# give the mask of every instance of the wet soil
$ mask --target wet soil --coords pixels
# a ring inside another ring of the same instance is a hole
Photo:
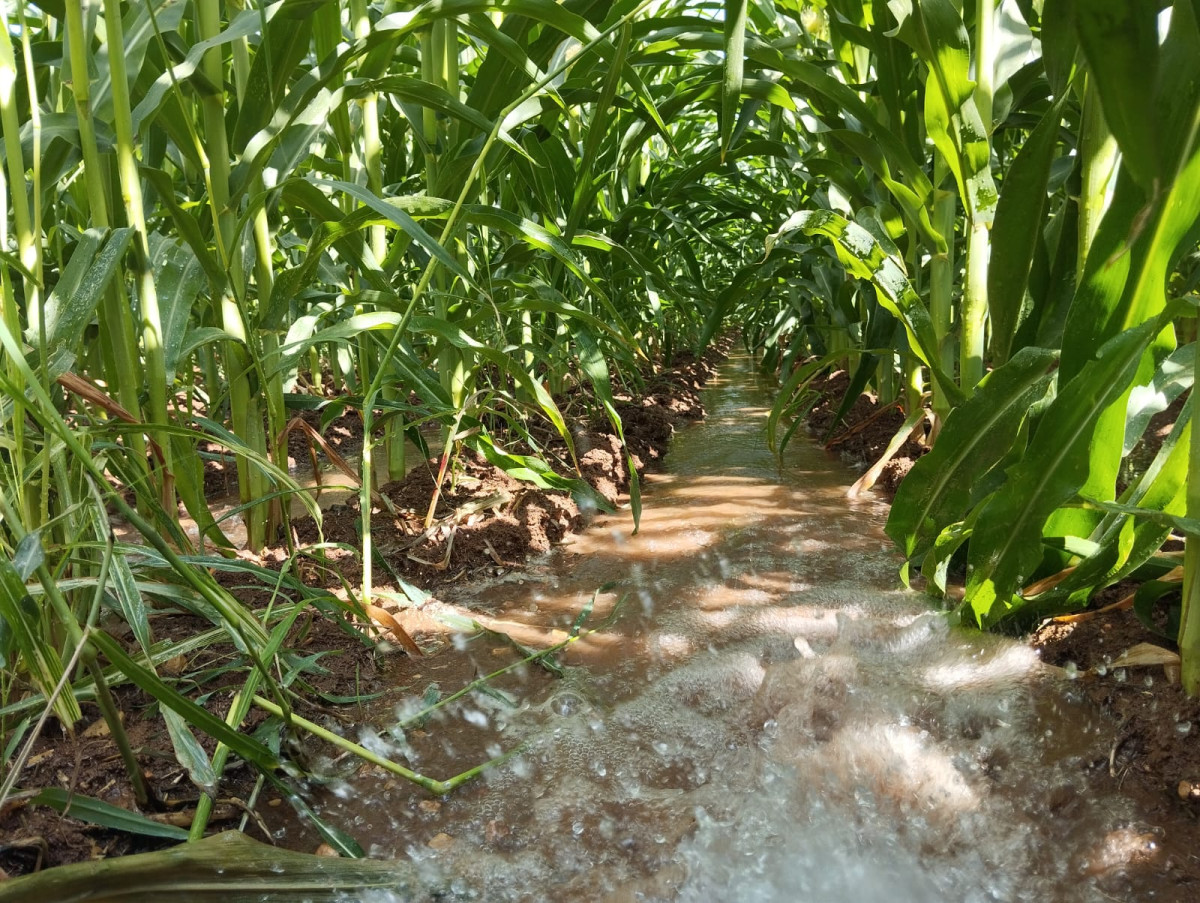
[[[400,577],[423,593],[485,580],[538,579],[525,562],[587,526],[596,510],[562,493],[543,491],[511,477],[466,451],[444,479],[431,530],[424,528],[439,462],[434,458],[413,468],[405,479],[381,487],[386,500],[371,512],[376,551],[375,588],[382,593],[397,592]],[[91,824],[30,802],[39,789],[56,787],[126,809],[139,810],[119,754],[96,705],[84,702],[84,719],[68,734],[52,719],[37,739],[19,782],[28,791],[13,793],[0,815],[0,880],[63,864],[164,848],[177,841],[145,837]],[[462,686],[476,677],[474,660],[458,654],[407,657],[377,626],[354,616],[348,606],[307,613],[293,627],[285,647],[312,660],[301,667],[292,686],[299,715],[351,725],[364,711],[346,700],[402,697],[417,685]],[[609,504],[628,504],[629,463],[642,475],[659,467],[675,428],[705,417],[699,393],[733,340],[726,337],[700,359],[686,353],[615,395],[624,430],[627,453],[606,418],[591,415],[572,430],[580,474]],[[156,821],[187,829],[198,793],[177,760],[156,702],[134,687],[114,691],[154,802],[140,809]],[[320,526],[309,517],[293,521],[294,538],[302,545],[321,541],[351,546],[301,558],[300,574],[309,586],[347,598],[342,588],[362,579],[361,561],[351,549],[362,542],[357,503],[329,507]],[[180,678],[181,689],[224,718],[245,663],[231,643],[215,642],[159,668],[161,675]],[[213,829],[238,827],[260,840],[273,841],[265,820],[286,804],[276,792],[258,796],[250,769],[243,764],[229,769],[212,822]],[[362,446],[362,418],[351,409],[323,423],[320,411],[304,411],[296,415],[321,433],[335,453],[352,460]],[[216,447],[203,446],[206,491],[218,498],[235,490],[234,462]],[[163,611],[151,616],[156,641],[182,641],[212,626],[192,615]],[[266,606],[272,590],[242,574],[218,573],[218,580],[247,606]],[[288,433],[291,464],[329,466],[324,450],[299,428]],[[439,652],[450,644],[418,630],[438,626],[418,610],[394,611],[403,627],[419,635],[426,652]],[[273,569],[280,569],[290,556],[282,545],[259,554],[239,553],[241,559]],[[518,658],[522,650],[494,637],[490,661],[499,667]],[[134,652],[134,642],[126,623],[116,619],[104,626]],[[561,461],[571,460],[565,443],[547,438],[548,450]],[[243,728],[253,732],[266,718],[254,710]],[[210,755],[216,743],[201,734],[200,740]]]
[[[819,375],[809,386],[819,397],[806,417],[809,434],[829,451],[856,468],[868,468],[880,459],[905,420],[905,413],[897,404],[882,406],[875,395],[863,392],[857,399],[844,417],[835,424],[835,417],[849,388],[850,378],[846,371],[838,370]],[[927,452],[928,448],[910,436],[883,468],[873,487],[887,499],[891,499],[900,483],[918,458]]]
[[[520,568],[529,555],[543,553],[586,525],[599,505],[587,496],[543,490],[512,477],[469,449],[463,449],[443,475],[437,457],[417,464],[404,479],[384,485],[370,515],[375,550],[374,585],[383,592],[400,592],[400,579],[430,590],[478,576],[493,577]],[[559,436],[545,436],[542,454],[560,464],[559,471],[571,474],[573,461],[578,461],[577,473],[608,506],[616,506],[630,489],[630,464],[639,475],[659,467],[676,428],[705,416],[698,393],[728,346],[726,341],[700,360],[688,355],[678,356],[670,368],[647,377],[643,393],[615,392],[616,408],[623,425],[624,445],[610,422],[598,412],[573,425],[571,449]],[[292,523],[296,544],[337,543],[352,547],[361,545],[361,520],[356,497],[326,510],[320,523],[306,517]],[[362,563],[351,549],[325,552],[327,562],[352,584],[362,579]]]
[[[1170,666],[1112,667],[1125,653],[1143,643],[1174,650],[1174,644],[1148,630],[1131,610],[1113,610],[1079,621],[1044,623],[1030,638],[1046,662],[1078,675],[1075,692],[1102,711],[1111,724],[1112,740],[1107,757],[1086,764],[1090,782],[1098,791],[1117,790],[1135,800],[1144,820],[1159,827],[1156,837],[1164,852],[1163,869],[1165,879],[1180,887],[1190,887],[1200,896],[1200,700],[1186,698]],[[1132,589],[1126,584],[1098,593],[1091,606],[1093,612]]]
[[[133,686],[123,686],[112,691],[153,801],[147,806],[138,805],[117,748],[96,704],[82,703],[83,719],[69,735],[52,718],[37,740],[23,770],[19,786],[29,789],[12,794],[0,815],[0,879],[70,863],[155,850],[178,842],[132,834],[61,815],[47,806],[33,804],[30,799],[43,788],[57,788],[142,814],[163,825],[189,828],[199,793],[177,760],[157,703]],[[315,613],[295,625],[287,643],[296,654],[318,659],[296,678],[296,712],[310,718],[353,716],[342,703],[346,696],[375,694],[399,689],[386,674],[388,657],[380,654],[375,641],[347,622],[340,623]],[[179,678],[178,688],[223,718],[245,672],[229,668],[243,660],[231,643],[216,642],[160,665],[159,676]],[[210,829],[221,830],[242,826],[252,837],[270,838],[257,808],[281,804],[256,797],[254,775],[245,763],[235,759],[225,773]],[[156,640],[182,642],[212,627],[208,622],[189,615],[171,614],[151,619]],[[263,712],[252,709],[242,728],[250,734],[267,719]],[[125,641],[128,630],[123,623],[110,625],[111,634]],[[210,756],[216,742],[202,733],[196,736]],[[262,589],[256,588],[239,594],[252,604]]]

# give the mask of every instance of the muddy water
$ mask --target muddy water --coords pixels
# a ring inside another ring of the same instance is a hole
[[[639,534],[627,515],[608,518],[514,582],[494,583],[456,601],[492,615],[486,623],[538,648],[562,637],[584,603],[611,580],[619,586],[599,594],[588,625],[598,626],[624,596],[616,621],[569,647],[562,679],[534,667],[515,670],[419,725],[398,729],[431,683],[450,693],[449,660],[470,662],[465,678],[494,671],[515,655],[498,635],[456,640],[461,650],[433,657],[402,695],[383,706],[356,738],[432,776],[445,778],[495,754],[521,747],[520,755],[439,802],[393,778],[361,770],[308,789],[322,815],[354,835],[373,856],[408,860],[422,873],[431,899],[506,900],[970,901],[1155,899],[1155,839],[1118,798],[1095,798],[1085,788],[1086,769],[1106,766],[1112,732],[1071,700],[1070,685],[1048,675],[1027,647],[955,632],[919,596],[897,590],[897,560],[882,532],[885,508],[877,501],[846,499],[854,474],[808,443],[795,441],[781,467],[764,445],[763,427],[770,396],[746,358],[733,358],[707,391],[708,420],[677,435],[664,474],[651,478]]]

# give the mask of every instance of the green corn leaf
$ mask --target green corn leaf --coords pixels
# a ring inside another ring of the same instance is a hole
[[[1071,379],[1097,347],[1120,332],[1156,316],[1166,303],[1165,281],[1175,263],[1194,237],[1200,215],[1200,25],[1189,4],[1181,3],[1173,11],[1170,31],[1162,50],[1171,64],[1163,66],[1159,96],[1140,99],[1147,109],[1157,104],[1167,114],[1159,122],[1160,153],[1172,162],[1171,177],[1154,193],[1143,190],[1127,165],[1121,167],[1111,203],[1094,238],[1067,320],[1062,348],[1064,377]]]
[[[79,820],[134,834],[178,840],[187,840],[188,834],[183,828],[154,821],[140,814],[79,794],[73,794],[61,788],[52,787],[44,789],[30,801],[35,804],[45,805]]]
[[[1142,518],[1168,530],[1173,530],[1189,536],[1200,536],[1200,519],[1189,518],[1163,511],[1137,505],[1090,499],[1083,497],[1082,501],[1085,505],[1105,512],[1137,518]]]
[[[575,337],[579,347],[579,357],[581,368],[589,380],[623,446],[627,448],[621,419],[615,405],[608,367],[593,336],[585,330],[580,330]],[[640,482],[632,455],[627,452],[627,470],[629,477],[630,506],[634,521],[634,534],[640,526],[641,507]]]
[[[163,707],[162,712],[177,760],[187,771],[193,783],[205,793],[213,794],[217,792],[218,778],[204,749],[191,731],[183,717],[168,707]]]
[[[722,161],[731,146],[738,107],[742,89],[748,5],[748,0],[726,0],[724,26],[725,33],[724,60],[724,73],[722,81],[720,126]]]
[[[1072,5],[1079,43],[1089,64],[1088,72],[1098,88],[1106,122],[1120,146],[1126,167],[1140,186],[1149,193],[1162,170],[1157,140],[1160,129],[1154,102],[1160,57],[1157,17],[1160,4],[1151,0],[1075,0]]]
[[[204,462],[196,453],[196,443],[173,435],[171,439],[173,473],[177,490],[188,512],[196,524],[200,534],[220,549],[231,550],[234,546],[221,530],[213,517],[204,487]],[[211,328],[215,332],[224,334],[223,330]]]
[[[1060,380],[1073,380],[1095,349],[1120,332],[1157,317],[1167,302],[1166,282],[1181,255],[1194,243],[1200,220],[1200,24],[1191,4],[1179,3],[1173,10],[1170,30],[1163,44],[1157,97],[1146,102],[1164,113],[1158,135],[1158,152],[1171,163],[1172,178],[1148,193],[1141,188],[1129,167],[1122,163],[1110,206],[1100,223],[1068,314],[1064,330]],[[1088,479],[1080,491],[1092,498],[1112,500],[1124,441],[1127,397],[1119,396],[1101,420],[1092,445]],[[1047,535],[1089,535],[1099,520],[1095,511],[1069,509],[1056,514],[1047,525]],[[1142,363],[1136,382],[1149,382],[1157,364],[1174,347],[1174,330],[1164,330]]]
[[[12,560],[13,567],[22,581],[28,580],[40,566],[46,563],[45,552],[41,542],[40,531],[34,531],[27,534],[19,541]]]
[[[834,129],[829,132],[830,140],[836,145],[844,148],[854,156],[862,159],[892,196],[911,222],[915,223],[923,238],[940,251],[945,251],[946,239],[933,227],[930,215],[930,197],[922,197],[909,186],[894,179],[884,146],[872,137],[850,129]]]
[[[1024,458],[1009,471],[1007,482],[982,509],[972,540],[968,562],[970,570],[963,607],[981,627],[993,624],[1021,603],[1014,597],[1019,587],[1032,575],[1042,556],[1042,527],[1053,512],[1074,497],[1087,480],[1089,446],[1102,413],[1123,393],[1134,377],[1143,354],[1163,324],[1156,319],[1120,334],[1102,347],[1096,358],[1084,367],[1077,378],[1059,387],[1057,396],[1042,417]]]
[[[183,20],[185,8],[172,0],[159,0],[153,3],[145,3],[130,7],[123,24],[124,45],[122,49],[128,75],[132,81],[142,69],[143,61],[150,42],[154,40],[154,26],[156,22],[160,31],[167,33],[176,31]],[[112,121],[112,89],[111,68],[106,61],[111,48],[102,45],[96,56],[97,77],[92,95],[92,108],[98,120]]]
[[[1122,450],[1122,457],[1128,456],[1142,438],[1153,416],[1167,409],[1179,396],[1193,386],[1196,344],[1192,343],[1175,350],[1163,361],[1148,385],[1135,387],[1130,395],[1126,418],[1126,427]]]
[[[991,349],[997,364],[1003,364],[1010,355],[1019,322],[1035,251],[1041,239],[1041,229],[1030,225],[1043,223],[1047,204],[1047,188],[1065,99],[1065,95],[1050,108],[1026,141],[1004,179],[991,232],[991,250],[988,274],[988,308],[991,321]]]
[[[188,245],[175,242],[157,233],[150,237],[151,257],[150,261],[158,291],[167,381],[173,384],[178,368],[188,360],[184,348],[194,307],[201,293],[208,286],[208,280],[199,260]]]
[[[471,437],[468,444],[486,457],[489,462],[516,479],[531,483],[543,489],[566,492],[600,510],[612,513],[616,510],[583,479],[564,477],[556,473],[541,458],[507,452],[497,447],[490,437],[485,434]]]
[[[288,77],[302,61],[309,50],[314,25],[313,0],[285,0],[267,24],[262,39],[257,48],[230,138],[232,151],[241,151],[256,133],[267,125],[274,110],[278,109],[288,86]]]
[[[227,725],[224,721],[190,700],[127,655],[117,642],[105,633],[97,632],[92,635],[92,642],[127,678],[165,706],[176,712],[189,724],[228,746],[231,751],[257,766],[265,772],[271,772],[279,765],[276,757],[265,747]]]
[[[897,325],[895,319],[881,305],[873,304],[869,307],[862,341],[863,349],[857,365],[852,373],[848,387],[827,429],[823,441],[828,441],[875,375],[880,357],[879,350],[889,343]],[[892,353],[889,347],[887,353]]]
[[[243,833],[231,830],[190,843],[182,843],[167,850],[71,864],[15,879],[4,893],[10,900],[53,901],[177,899],[205,903],[261,903],[265,901],[301,900],[328,903],[339,900],[382,898],[412,899],[419,896],[420,883],[414,869],[398,861],[324,857],[295,852],[252,840]]]
[[[1174,529],[1185,528],[1186,495],[1188,472],[1188,446],[1191,430],[1191,400],[1185,404],[1172,431],[1143,475],[1123,496],[1120,503],[1081,499],[1082,505],[1105,514],[1094,534],[1095,542],[1065,581],[1035,599],[1030,607],[1030,616],[1038,618],[1082,607],[1097,588],[1116,582],[1133,573],[1160,550],[1163,542]]]
[[[971,512],[965,520],[949,524],[937,536],[921,563],[921,572],[929,587],[935,590],[937,595],[944,596],[947,591],[950,565],[959,549],[971,539],[982,505]]]
[[[139,133],[144,126],[150,124],[162,110],[168,98],[172,96],[172,78],[181,83],[197,75],[202,58],[209,49],[222,46],[250,36],[259,31],[264,17],[269,21],[284,5],[283,0],[279,0],[261,10],[257,8],[243,10],[234,16],[226,29],[209,40],[199,41],[191,45],[184,60],[176,64],[170,72],[163,71],[152,84],[132,111],[132,127],[135,134]],[[175,14],[181,17],[183,12],[176,4],[163,0],[163,8],[176,10]],[[146,20],[147,41],[152,34],[152,24]],[[164,20],[162,12],[156,11],[160,29]]]
[[[1133,605],[1133,610],[1147,631],[1176,643],[1180,633],[1180,608],[1174,604],[1167,609],[1165,625],[1154,615],[1161,599],[1180,592],[1180,583],[1172,581],[1149,580],[1136,589]]]
[[[485,134],[492,129],[493,123],[490,119],[451,95],[443,88],[411,76],[389,75],[367,82],[362,89],[399,98],[407,102],[430,108],[470,125]],[[517,145],[512,148],[523,153]]]
[[[354,198],[384,217],[403,231],[443,265],[450,272],[462,279],[465,284],[485,294],[461,265],[439,241],[435,239],[424,229],[398,204],[392,203],[390,199],[379,197],[364,187],[340,180],[330,180],[318,179],[317,184],[327,186]]]
[[[114,554],[109,561],[109,573],[113,593],[116,597],[122,616],[131,629],[143,651],[151,653],[153,643],[145,601],[136,581],[127,559],[122,555]]]
[[[47,699],[63,676],[63,664],[56,650],[47,643],[39,623],[40,617],[16,566],[6,555],[0,554],[0,619],[6,624],[9,635],[8,642],[19,651],[21,663],[28,673],[30,681]],[[55,713],[65,724],[73,724],[79,720],[81,713],[75,696],[69,691],[58,695],[54,704]],[[22,557],[26,564],[33,564],[28,550]]]
[[[937,364],[940,359],[933,323],[923,301],[909,283],[903,261],[889,240],[886,247],[866,229],[829,210],[795,212],[767,241],[768,255],[777,241],[791,232],[800,231],[810,235],[825,235],[834,241],[839,250],[839,258],[854,277],[871,281],[879,291],[879,302],[904,324],[912,350],[931,370],[941,389],[955,403],[961,401],[961,392]]]
[[[893,34],[912,47],[929,69],[925,97],[925,122],[929,135],[952,170],[969,215],[975,223],[991,223],[997,200],[997,194],[990,167],[989,125],[983,122],[974,101],[975,82],[969,77],[971,61],[969,38],[959,10],[951,0],[887,0],[899,25]]]
[[[52,352],[61,348],[73,349],[94,317],[97,306],[117,271],[134,232],[129,227],[110,230],[88,230],[84,232],[57,284],[45,302],[44,320],[47,350]],[[31,330],[25,338],[36,347],[40,338]]]
[[[164,171],[145,166],[139,168],[140,175],[156,190],[159,200],[164,204],[179,235],[188,245],[204,270],[211,286],[220,287],[225,285],[228,275],[209,246],[208,241],[196,216],[178,202],[175,196],[175,184],[170,175]]]
[[[885,530],[910,558],[921,554],[949,524],[962,519],[971,507],[973,491],[986,473],[1005,457],[1017,436],[1033,402],[1046,393],[1057,354],[1047,349],[1025,348],[1006,365],[987,375],[970,398],[951,411],[932,450],[918,460],[897,491]]]
[[[521,366],[519,362],[505,351],[486,346],[457,326],[439,318],[426,316],[413,316],[410,321],[410,328],[415,332],[437,336],[459,349],[468,350],[473,354],[495,365],[499,371],[508,375],[537,401],[540,407],[574,456],[573,440],[557,405],[540,380],[535,378]]]
[[[1074,74],[1078,45],[1073,19],[1073,7],[1078,0],[1043,0],[1041,19],[1041,37],[1043,65],[1054,96],[1061,96],[1065,94]]]

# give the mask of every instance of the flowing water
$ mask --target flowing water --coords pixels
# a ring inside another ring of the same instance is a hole
[[[771,391],[757,382],[750,359],[734,357],[706,391],[709,419],[677,435],[664,474],[652,477],[639,534],[627,515],[606,517],[517,583],[493,583],[465,602],[494,615],[488,624],[540,649],[562,635],[600,586],[589,626],[598,626],[623,595],[627,600],[613,623],[569,646],[561,680],[535,667],[517,670],[404,733],[393,726],[415,710],[441,659],[465,657],[484,675],[512,658],[497,636],[460,642],[461,650],[432,658],[402,704],[388,706],[354,738],[439,778],[523,744],[519,755],[438,802],[400,780],[366,770],[309,789],[318,811],[361,841],[371,855],[413,862],[431,899],[506,900],[970,901],[1155,899],[1155,841],[1120,798],[1097,798],[1086,789],[1085,768],[1106,766],[1111,733],[1025,645],[953,630],[922,596],[897,589],[897,559],[881,529],[887,510],[877,500],[846,498],[853,473],[804,440],[794,441],[781,466],[765,446],[763,429]]]

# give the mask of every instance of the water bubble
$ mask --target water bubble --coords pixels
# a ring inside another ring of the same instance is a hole
[[[551,699],[551,708],[556,714],[566,717],[574,714],[583,706],[583,701],[575,694],[568,692],[558,694]]]
[[[643,614],[649,616],[653,614],[655,605],[654,600],[648,591],[642,589],[637,593],[642,604]]]

